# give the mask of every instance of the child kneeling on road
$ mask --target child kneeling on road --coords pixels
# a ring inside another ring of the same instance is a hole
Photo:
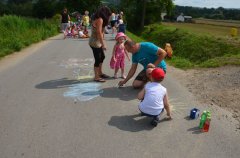
[[[138,97],[139,100],[142,100],[139,105],[139,110],[141,111],[141,115],[144,116],[148,116],[153,118],[154,119],[150,122],[153,126],[157,126],[159,120],[160,115],[164,110],[165,107],[167,114],[167,118],[165,119],[169,120],[173,118],[171,117],[170,113],[170,110],[167,93],[167,89],[166,88],[162,86],[160,82],[164,79],[165,74],[163,70],[160,68],[155,68],[151,73],[151,74],[150,78],[151,82],[148,82],[143,89],[139,92]]]

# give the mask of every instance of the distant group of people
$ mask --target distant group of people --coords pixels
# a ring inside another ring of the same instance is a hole
[[[83,16],[79,13],[76,14],[76,16],[77,22],[71,22],[71,20],[70,16],[67,11],[67,8],[64,8],[63,12],[61,14],[61,29],[64,34],[64,40],[66,37],[79,38],[87,38],[89,37],[88,32],[88,28],[90,24],[90,20],[89,13],[88,11],[85,11]]]
[[[74,23],[71,23],[73,24],[69,24],[71,25],[67,27],[66,30],[63,31],[64,35],[64,39],[68,37],[75,38],[89,38],[89,36],[88,32],[87,27],[83,27],[82,25],[78,25]]]
[[[116,42],[113,49],[112,56],[110,63],[110,67],[114,70],[114,79],[118,78],[118,72],[121,68],[121,78],[123,79],[118,84],[120,87],[127,83],[134,75],[136,72],[139,63],[143,66],[143,70],[137,75],[132,84],[133,88],[142,88],[138,95],[138,99],[142,101],[139,105],[139,109],[142,115],[151,117],[153,118],[151,122],[152,126],[157,126],[161,114],[166,108],[167,115],[167,119],[171,119],[169,104],[168,100],[167,89],[161,85],[161,81],[164,79],[166,72],[166,64],[164,58],[171,55],[172,51],[170,44],[167,44],[165,48],[163,49],[150,42],[144,42],[136,43],[129,38],[122,32],[118,32],[115,37]],[[123,18],[118,19],[118,22],[113,17],[114,13],[106,6],[102,6],[95,12],[92,18],[91,27],[91,34],[89,38],[89,45],[92,50],[94,59],[94,82],[106,82],[106,78],[111,77],[103,72],[103,63],[105,59],[105,54],[104,52],[107,48],[106,44],[104,40],[104,28],[109,25],[109,21],[110,19],[111,27],[115,27],[117,23],[120,23]],[[132,53],[132,64],[127,76],[124,75],[125,61],[125,56],[130,60],[128,53]],[[113,35],[115,32],[113,29]]]

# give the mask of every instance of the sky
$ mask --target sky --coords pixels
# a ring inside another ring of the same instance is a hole
[[[240,9],[240,0],[173,0],[173,2],[175,5],[184,6],[188,6],[199,7],[204,8],[202,7],[211,8],[216,8],[220,7],[227,8],[235,8]]]

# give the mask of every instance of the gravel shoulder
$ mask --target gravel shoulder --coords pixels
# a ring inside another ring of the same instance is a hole
[[[232,113],[232,117],[238,121],[237,129],[240,129],[240,67],[234,66],[227,66],[215,68],[205,68],[199,69],[183,70],[179,69],[169,66],[167,71],[174,77],[182,84],[187,87],[188,91],[192,93],[200,103],[206,104],[207,106],[211,106],[216,105],[229,111]]]

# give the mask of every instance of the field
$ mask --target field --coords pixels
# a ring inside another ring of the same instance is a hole
[[[164,22],[163,25],[168,26],[172,26],[177,28],[186,30],[191,32],[194,33],[202,35],[202,34],[211,35],[217,37],[231,38],[231,33],[230,35],[231,29],[233,27],[237,29],[238,33],[238,34],[235,38],[235,40],[240,40],[240,21],[234,21],[218,20],[200,19],[194,19],[193,22],[195,23],[170,23]]]

